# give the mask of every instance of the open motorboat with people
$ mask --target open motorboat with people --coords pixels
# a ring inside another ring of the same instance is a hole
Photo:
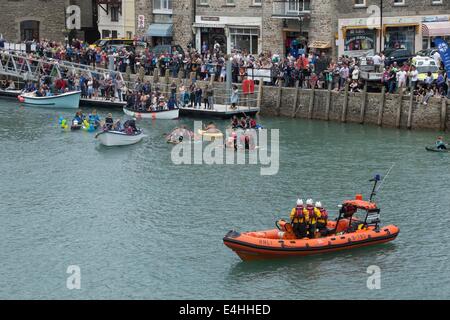
[[[35,91],[33,92],[23,93],[18,96],[19,101],[28,105],[40,107],[56,108],[69,109],[78,109],[80,101],[81,95],[81,91],[75,91],[63,93],[58,95],[48,96],[37,96]]]
[[[277,221],[275,229],[251,232],[245,232],[229,231],[223,239],[225,245],[231,249],[243,260],[256,260],[273,258],[294,257],[325,253],[366,246],[384,243],[394,240],[399,233],[399,229],[396,225],[380,226],[380,209],[372,200],[376,186],[376,182],[369,201],[364,201],[360,194],[353,200],[344,201],[340,208],[338,217],[333,221],[326,221],[322,230],[318,233],[314,223],[314,231],[306,237],[304,232],[302,236],[298,236],[298,224],[300,226],[303,218],[306,224],[306,216],[297,215],[297,211],[301,213],[307,209],[298,203],[293,210],[295,218],[288,222],[281,220]],[[360,217],[357,213],[363,213]]]
[[[97,134],[95,138],[103,145],[110,147],[113,146],[123,146],[135,144],[141,141],[141,140],[147,136],[141,131],[135,132],[130,134],[122,131],[107,130],[109,131],[104,131]]]
[[[141,141],[146,136],[141,129],[136,128],[135,121],[133,120],[129,120],[124,123],[123,128],[111,127],[105,124],[104,130],[96,135],[95,137],[101,144],[109,147],[114,146],[123,146],[135,144]]]

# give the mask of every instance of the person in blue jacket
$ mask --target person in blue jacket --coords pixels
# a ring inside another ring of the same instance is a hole
[[[439,150],[447,150],[446,144],[444,143],[442,135],[441,137],[440,135],[437,139],[436,144],[436,148]]]

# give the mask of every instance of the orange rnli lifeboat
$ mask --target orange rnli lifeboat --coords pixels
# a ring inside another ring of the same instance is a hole
[[[229,231],[223,239],[225,245],[234,251],[243,261],[302,256],[324,253],[384,243],[394,240],[399,233],[399,229],[396,225],[380,226],[380,210],[375,203],[366,201],[357,196],[356,200],[345,201],[340,207],[339,216],[335,221],[328,221],[324,235],[311,238],[296,239],[291,224],[283,220],[278,221],[275,229],[263,231],[241,233],[234,231]],[[363,217],[358,218],[357,212],[364,212]]]

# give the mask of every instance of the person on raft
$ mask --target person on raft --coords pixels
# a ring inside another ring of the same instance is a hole
[[[105,131],[112,130],[113,130],[114,125],[114,121],[111,113],[109,113],[105,119],[105,123],[104,128]]]
[[[82,113],[81,111],[77,111],[75,116],[72,121],[73,124],[81,125],[85,119],[85,117]]]
[[[209,133],[218,133],[219,131],[216,126],[213,122],[211,122],[205,127],[205,131]]]
[[[299,199],[297,201],[296,207],[291,210],[290,218],[293,229],[295,235],[298,239],[302,239],[306,237],[307,235],[308,227],[307,223],[309,219],[308,213],[305,209],[303,204],[303,200]]]
[[[446,144],[444,143],[442,135],[441,137],[440,135],[437,139],[436,143],[434,144],[436,144],[436,148],[439,150],[447,150]]]
[[[98,127],[100,124],[101,119],[97,113],[96,109],[93,109],[92,113],[88,115],[89,121],[89,123],[95,125],[93,126]]]
[[[233,115],[232,119],[231,120],[231,125],[232,129],[237,129],[239,126],[239,121],[237,117],[235,116],[237,115]]]

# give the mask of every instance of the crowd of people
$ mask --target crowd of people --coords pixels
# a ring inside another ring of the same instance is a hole
[[[145,87],[149,83],[142,83],[145,75],[153,75],[156,69],[163,75],[169,70],[172,77],[180,77],[186,79],[208,80],[213,76],[216,81],[225,81],[227,76],[226,67],[227,56],[220,44],[216,42],[211,48],[205,42],[198,50],[189,46],[187,52],[178,52],[174,46],[172,52],[153,53],[149,47],[117,46],[90,46],[85,42],[75,39],[68,45],[44,39],[36,44],[36,50],[27,55],[31,58],[45,57],[50,59],[65,60],[111,71],[111,75],[104,79],[88,78],[82,75],[67,76],[68,86],[81,90],[85,97],[102,97],[106,99],[123,99],[123,93],[137,88],[128,88],[121,77],[115,76],[115,72],[138,74],[140,81],[137,85]],[[245,50],[231,50],[231,75],[233,83],[242,83],[249,75],[249,70],[261,69],[270,70],[270,78],[264,80],[267,85],[281,85],[292,88],[297,82],[301,88],[331,89],[338,91],[343,90],[348,84],[350,92],[360,92],[365,84],[361,78],[360,60],[355,57],[342,56],[335,59],[323,51],[306,50],[294,44],[285,56],[270,51],[257,54],[251,54]],[[436,79],[430,72],[423,81],[419,81],[417,69],[410,60],[400,65],[395,62],[385,66],[386,59],[383,52],[375,54],[372,59],[377,72],[382,73],[381,83],[385,86],[387,93],[396,93],[403,90],[415,95],[418,102],[426,104],[432,96],[446,96],[450,98],[450,80],[443,69],[438,52],[433,57],[442,69]],[[171,90],[169,99],[176,106],[200,107],[203,102],[205,108],[214,109],[214,93],[212,87],[201,88],[193,82],[190,86],[180,88],[179,97]],[[153,101],[155,97],[144,97]]]

